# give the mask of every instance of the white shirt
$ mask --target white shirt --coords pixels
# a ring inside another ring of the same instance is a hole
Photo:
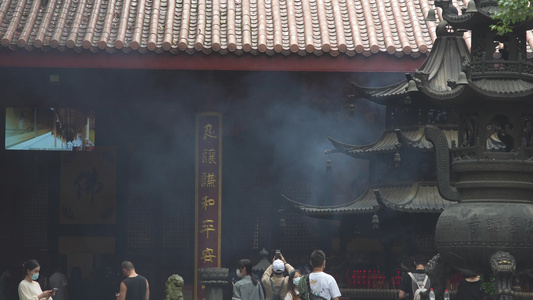
[[[334,278],[330,275],[323,272],[319,272],[315,273],[309,273],[309,280],[311,292],[316,295],[317,294],[326,299],[331,299],[340,297],[341,295],[340,291],[336,282]]]
[[[38,297],[42,292],[41,288],[38,282],[36,281],[29,282],[24,279],[19,284],[18,289],[19,299],[22,300],[39,300]],[[48,298],[41,298],[44,299],[52,300],[51,296]]]
[[[288,291],[284,299],[285,300],[293,300],[292,294],[289,292]],[[299,295],[299,293],[296,289],[295,293],[298,295]]]

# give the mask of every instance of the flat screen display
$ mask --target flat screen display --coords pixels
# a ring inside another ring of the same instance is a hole
[[[95,120],[94,111],[71,108],[43,107],[7,107],[5,119],[5,150],[38,150],[61,151],[92,151],[95,147]]]

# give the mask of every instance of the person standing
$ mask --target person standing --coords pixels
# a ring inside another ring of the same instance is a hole
[[[37,260],[33,259],[23,262],[23,270],[25,277],[19,284],[18,288],[19,300],[39,300],[43,299],[52,300],[52,296],[55,294],[53,290],[47,290],[43,292],[40,285],[37,281],[38,277],[39,279],[40,266]]]
[[[68,286],[67,284],[69,299],[72,300],[90,300],[89,295],[90,291],[88,282],[83,276],[81,267],[77,266],[73,266],[71,270],[70,277],[68,281]]]
[[[335,279],[330,275],[324,272],[326,264],[326,254],[321,250],[316,250],[312,252],[310,259],[310,263],[313,268],[312,272],[308,275],[302,277],[298,284],[298,289],[300,293],[300,299],[315,299],[338,300],[341,294]]]
[[[54,300],[68,300],[68,294],[67,289],[68,281],[66,275],[64,274],[63,267],[59,265],[58,264],[55,268],[54,273],[50,276],[49,281],[50,286],[52,289],[56,289],[56,293],[53,297]]]
[[[423,258],[419,257],[414,259],[415,271],[406,273],[402,275],[400,286],[400,290],[398,296],[399,299],[413,300],[416,289],[425,281],[424,288],[429,291],[431,284],[430,278],[426,275],[425,266],[427,264],[427,260]]]
[[[118,296],[118,300],[149,300],[149,284],[146,278],[136,273],[135,268],[132,262],[128,261],[123,261],[121,267],[123,274],[126,278],[121,282],[120,287],[120,292]]]
[[[270,300],[274,299],[275,294],[279,295],[279,299],[284,299],[288,289],[289,276],[284,277],[284,272],[286,269],[288,273],[292,272],[294,269],[291,265],[287,263],[282,254],[280,253],[278,258],[274,257],[273,262],[265,271],[262,276],[261,280],[266,292],[266,299]]]
[[[233,289],[233,295],[232,300],[264,300],[264,294],[261,285],[252,271],[252,262],[248,259],[242,259],[238,261],[236,273],[237,275],[241,279],[234,284]]]
[[[0,276],[0,300],[7,300],[11,299],[9,291],[9,278],[11,277],[11,273],[9,269],[5,269]]]
[[[288,290],[284,300],[298,300],[300,299],[299,295],[298,286],[302,274],[300,270],[294,269],[289,275],[288,286]]]
[[[454,298],[458,300],[481,300],[484,298],[485,294],[482,288],[482,282],[480,279],[480,275],[474,274],[463,273],[464,279],[459,283],[457,293]]]

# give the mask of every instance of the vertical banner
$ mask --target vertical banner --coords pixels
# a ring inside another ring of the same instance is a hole
[[[221,267],[221,207],[222,165],[222,124],[221,113],[215,112],[202,112],[197,114],[196,125],[196,138],[195,161],[196,166],[195,193],[195,272],[194,299],[201,300],[205,300],[205,292],[198,277],[198,268]]]

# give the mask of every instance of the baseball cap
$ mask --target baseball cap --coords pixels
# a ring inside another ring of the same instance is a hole
[[[285,264],[280,259],[276,259],[273,263],[272,267],[274,272],[275,273],[279,274],[284,272],[285,268]]]

